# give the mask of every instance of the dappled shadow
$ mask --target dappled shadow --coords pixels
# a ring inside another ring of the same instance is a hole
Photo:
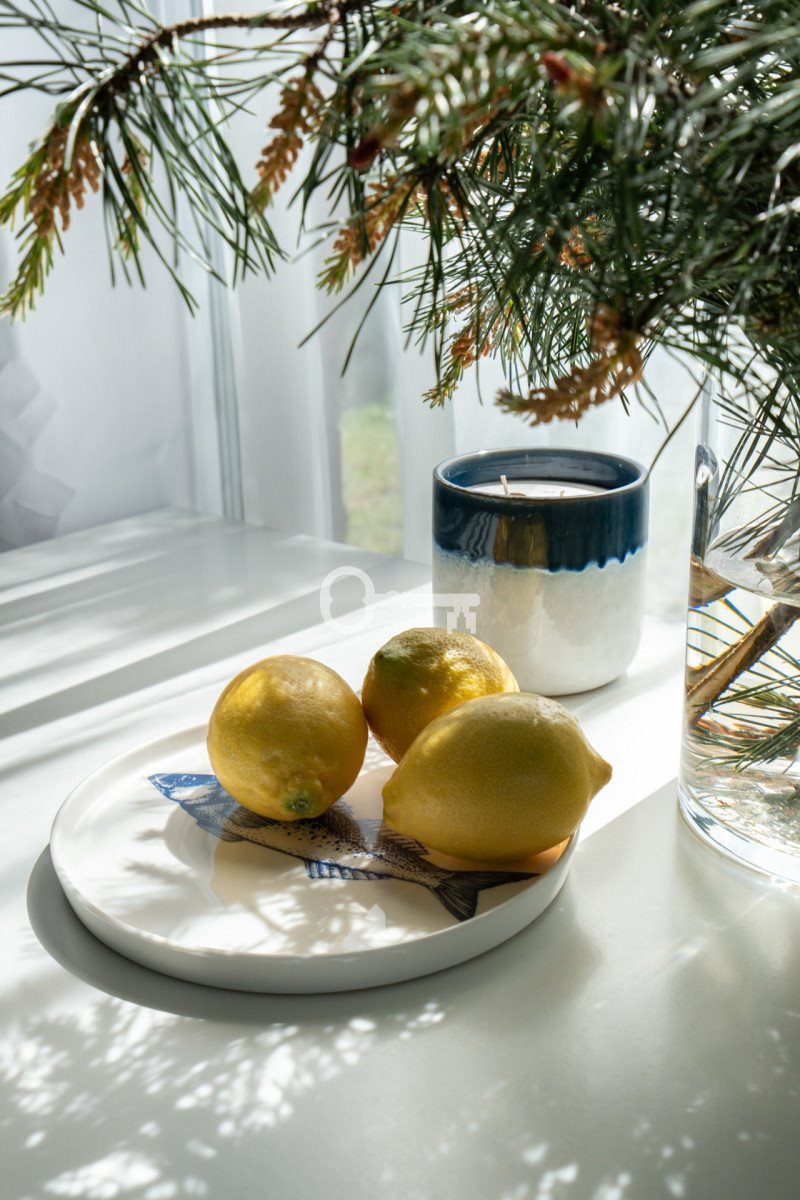
[[[251,997],[249,1028],[235,1021],[221,992],[219,1017],[208,1040],[204,1025],[104,997],[83,1005],[80,1011],[22,1018],[10,1037],[0,1040],[0,1128],[14,1130],[15,1154],[4,1163],[3,1200],[49,1195],[105,1200],[121,1197],[162,1200],[178,1196],[224,1196],[232,1186],[246,1196],[262,1171],[264,1155],[281,1147],[272,1135],[295,1122],[298,1104],[335,1106],[341,1076],[359,1069],[378,1044],[424,1035],[444,1018],[437,1000],[412,1001],[371,1016],[374,1005],[349,998],[339,1006],[282,1002],[279,1011]],[[270,1165],[270,1195],[288,1197],[291,1175],[306,1170],[300,1153],[293,1168],[291,1158]],[[319,1113],[309,1127],[321,1125]]]
[[[0,1051],[0,1127],[12,1128],[20,1146],[3,1200],[22,1200],[35,1195],[75,1196],[83,1200],[165,1200],[180,1196],[248,1195],[263,1184],[262,1172],[269,1163],[267,1195],[282,1200],[310,1194],[324,1176],[326,1197],[358,1196],[455,1197],[462,1194],[463,1138],[482,1137],[493,1161],[499,1152],[506,1067],[492,1063],[492,1037],[523,1029],[530,999],[513,970],[531,956],[522,935],[466,966],[422,980],[367,991],[311,996],[274,996],[237,993],[170,980],[127,961],[95,940],[72,914],[45,851],[31,874],[28,901],[32,925],[43,946],[72,973],[108,994],[90,993],[78,1010],[22,1017]],[[552,1008],[556,992],[579,993],[589,980],[596,960],[589,943],[559,972],[541,977],[537,1003]],[[494,1175],[498,1188],[552,1171],[545,1152],[541,1162],[514,1161]],[[441,1058],[440,1032],[449,1024],[460,1053]],[[471,1077],[476,1056],[484,1061],[489,1073]]]
[[[716,857],[675,821],[674,790],[645,802],[579,846],[570,878],[550,909],[521,934],[474,961],[423,979],[368,991],[312,996],[243,995],[169,980],[122,959],[86,933],[64,899],[45,853],[30,879],[29,907],[36,934],[53,956],[92,989],[50,970],[50,993],[65,993],[52,1016],[45,999],[28,1015],[16,1004],[17,1020],[0,1039],[0,1127],[20,1142],[2,1200],[74,1195],[82,1200],[156,1200],[187,1196],[266,1195],[271,1200],[293,1200],[322,1191],[333,1200],[462,1200],[465,1195],[489,1200],[794,1199],[798,1062],[797,899]]]

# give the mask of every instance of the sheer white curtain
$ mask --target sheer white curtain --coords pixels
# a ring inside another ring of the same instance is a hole
[[[418,354],[404,350],[399,289],[387,289],[376,301],[374,284],[369,280],[352,300],[338,308],[339,297],[329,298],[316,288],[316,279],[331,248],[309,233],[302,248],[270,278],[248,278],[230,297],[230,320],[235,336],[244,518],[279,528],[347,541],[369,526],[352,508],[369,508],[369,483],[378,492],[396,476],[388,502],[396,504],[397,538],[386,541],[386,529],[371,545],[424,560],[430,556],[430,473],[435,463],[455,450],[455,433],[452,412],[429,413],[419,399],[431,378]],[[261,120],[240,116],[230,130],[234,148],[244,167],[257,161],[261,147],[272,137],[266,125],[278,94],[264,102]],[[299,204],[291,202],[291,175],[268,212],[282,246],[297,247]],[[323,226],[331,217],[322,199],[312,207],[307,224]],[[341,372],[351,343],[369,306],[373,304],[345,374]],[[390,425],[377,440],[369,436],[376,413],[384,413]],[[407,257],[419,251],[409,240],[403,250]],[[304,338],[324,319],[324,325],[303,345]],[[359,418],[364,422],[364,439],[356,437]],[[361,496],[354,474],[363,473]]]
[[[111,287],[100,197],[88,196],[84,211],[72,213],[72,225],[64,237],[65,257],[58,256],[44,296],[24,323],[0,319],[0,548],[13,547],[173,503],[218,512],[222,502],[213,380],[214,372],[209,306],[193,322],[163,268],[154,261],[147,263],[148,288]],[[52,100],[23,92],[1,102],[0,177],[3,187],[25,156],[30,142],[52,121]],[[3,56],[23,59],[40,55],[41,43],[28,31],[19,35],[3,32]],[[0,233],[0,289],[4,289],[17,257],[12,236]],[[190,280],[201,300],[208,298],[206,276],[196,272]],[[55,8],[74,21],[76,6],[55,0]]]

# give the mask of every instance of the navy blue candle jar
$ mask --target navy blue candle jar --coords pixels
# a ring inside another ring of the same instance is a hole
[[[610,454],[550,448],[483,451],[451,459],[435,468],[433,487],[433,576],[437,624],[452,624],[458,596],[473,596],[460,607],[474,613],[474,633],[504,657],[523,689],[547,695],[564,695],[600,686],[621,674],[632,661],[641,635],[648,510],[648,483],[645,468],[631,460]]]

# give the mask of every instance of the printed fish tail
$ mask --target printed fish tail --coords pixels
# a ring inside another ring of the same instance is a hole
[[[460,921],[468,920],[474,916],[480,892],[488,888],[537,877],[538,872],[465,872],[452,873],[438,885],[431,888],[432,892],[448,911]]]

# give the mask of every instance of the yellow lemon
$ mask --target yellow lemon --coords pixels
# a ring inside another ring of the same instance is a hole
[[[237,675],[223,690],[210,717],[207,746],[212,767],[221,784],[240,804],[265,817],[287,821],[318,816],[329,808],[354,782],[363,763],[368,735],[367,724],[357,695],[335,671],[312,659],[279,654],[256,663]]]
[[[576,718],[557,702],[529,693],[494,695],[469,701],[432,722],[419,735],[383,789],[385,823],[395,830],[414,838],[430,848],[455,857],[506,863],[535,854],[561,843],[577,828],[595,794],[611,779],[611,767],[590,746]]]
[[[390,639],[374,656],[369,665],[362,687],[362,704],[375,739],[390,757],[398,762],[422,729],[442,714],[469,700],[494,693],[518,691],[518,685],[509,668],[494,650],[470,634],[430,627],[409,629]]]

